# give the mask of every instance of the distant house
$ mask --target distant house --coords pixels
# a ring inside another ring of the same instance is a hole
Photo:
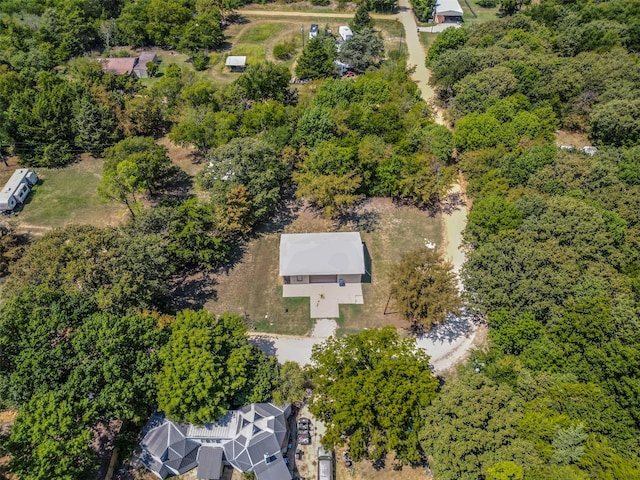
[[[291,412],[290,405],[279,407],[269,403],[256,403],[229,412],[215,422],[199,426],[187,424],[177,424],[160,415],[151,419],[151,424],[141,442],[140,462],[162,480],[171,475],[180,475],[197,467],[196,479],[217,480],[221,478],[224,465],[229,465],[241,472],[254,472],[258,480],[291,480],[291,474],[284,459],[288,446],[289,433],[288,428],[288,418]]]
[[[309,39],[313,39],[314,38],[318,35],[319,31],[319,28],[318,24],[311,24],[310,30],[309,33]]]
[[[137,57],[132,57],[114,58],[110,57],[106,58],[98,58],[97,61],[101,63],[105,71],[117,75],[132,75],[141,78],[146,78],[149,76],[147,70],[147,63],[152,62],[157,63],[158,61],[156,54],[149,52],[143,52]]]
[[[347,41],[351,39],[353,37],[353,33],[349,26],[339,26],[339,33],[343,40],[343,41]]]
[[[114,75],[132,75],[135,67],[138,61],[138,57],[110,58],[99,58],[97,59],[101,64],[104,70],[105,71]]]
[[[243,72],[246,67],[246,56],[228,56],[224,65],[229,68],[233,72]]]
[[[24,203],[32,188],[39,180],[36,174],[32,171],[28,169],[18,169],[13,174],[0,193],[0,211],[6,212],[11,211],[18,205]]]
[[[458,1],[459,0],[438,0],[434,8],[434,14],[433,16],[436,23],[458,23],[463,21],[463,11]]]
[[[365,274],[364,249],[359,232],[334,232],[332,233],[282,234],[280,241],[280,275],[283,279],[284,284],[331,283],[360,283],[363,274]]]
[[[152,62],[154,63],[158,63],[158,59],[155,53],[151,52],[142,52],[139,56],[136,65],[134,66],[133,73],[136,77],[141,78],[148,78],[149,76],[147,69],[147,64]]]

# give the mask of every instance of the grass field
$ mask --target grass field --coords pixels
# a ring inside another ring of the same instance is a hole
[[[475,24],[487,22],[488,21],[498,19],[497,15],[499,10],[497,7],[493,8],[483,8],[476,4],[473,0],[469,0],[471,7],[477,16],[478,17],[474,17],[464,0],[459,0],[464,13],[463,15],[464,25],[468,27]]]
[[[53,169],[39,168],[34,169],[42,181],[33,190],[22,209],[17,211],[15,215],[23,229],[37,233],[42,233],[49,229],[75,223],[99,225],[112,225],[120,223],[126,215],[124,208],[115,202],[108,202],[97,195],[96,190],[101,178],[103,161],[83,155],[83,160],[61,169]],[[4,166],[0,169],[0,178],[10,175],[17,166],[13,165],[8,168]]]
[[[388,199],[372,199],[359,209],[358,217],[351,222],[340,226],[339,230],[360,231],[371,260],[370,270],[371,278],[370,283],[363,283],[364,305],[344,305],[340,306],[341,316],[338,320],[339,335],[390,324],[402,327],[406,324],[394,311],[391,303],[385,315],[385,308],[389,297],[387,275],[391,264],[397,261],[402,253],[425,245],[425,239],[440,245],[442,241],[441,218],[431,216],[426,212],[413,207],[395,205]],[[314,323],[309,317],[309,298],[283,299],[281,282],[278,276],[279,233],[267,233],[250,242],[240,263],[228,272],[217,276],[217,299],[210,299],[206,304],[207,309],[216,313],[230,311],[246,316],[250,325],[257,330],[266,332],[303,335],[309,333]],[[281,231],[288,233],[334,231],[335,226],[312,211],[303,209],[295,212],[292,220]]]

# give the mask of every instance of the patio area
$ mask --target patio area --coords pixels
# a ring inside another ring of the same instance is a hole
[[[310,314],[311,318],[339,318],[339,304],[363,304],[362,285],[359,283],[348,283],[341,287],[336,283],[315,283],[313,284],[287,284],[283,285],[283,297],[310,297]]]

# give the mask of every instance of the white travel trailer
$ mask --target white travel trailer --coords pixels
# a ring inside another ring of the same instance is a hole
[[[0,211],[6,212],[11,211],[18,205],[23,203],[31,191],[31,187],[35,185],[38,181],[37,175],[32,171],[28,169],[18,169],[13,174],[0,193]]]
[[[340,26],[339,29],[339,33],[343,40],[343,41],[347,41],[351,39],[353,37],[353,33],[349,26]]]

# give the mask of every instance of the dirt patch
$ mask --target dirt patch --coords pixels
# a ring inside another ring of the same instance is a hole
[[[432,476],[426,474],[425,468],[421,467],[413,468],[405,465],[403,466],[397,465],[394,470],[393,458],[393,454],[387,460],[382,468],[375,468],[370,461],[362,461],[355,463],[350,467],[346,466],[344,458],[345,448],[338,448],[336,451],[336,478],[340,479],[361,480],[431,480]]]
[[[556,145],[571,145],[577,149],[581,149],[582,147],[592,145],[592,142],[590,142],[586,133],[564,130],[559,130],[555,132]]]
[[[166,135],[157,140],[156,143],[167,148],[167,153],[172,162],[179,167],[190,176],[195,176],[203,170],[206,165],[202,157],[200,157],[195,149],[190,147],[188,148],[175,145]]]

